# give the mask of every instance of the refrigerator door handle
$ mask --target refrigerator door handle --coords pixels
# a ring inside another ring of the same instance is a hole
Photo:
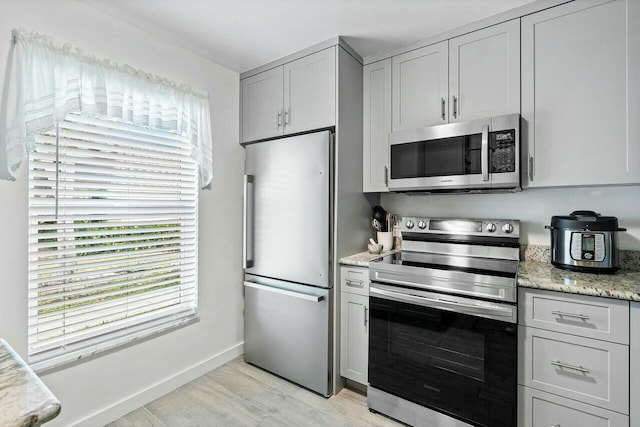
[[[320,302],[324,300],[323,296],[312,295],[273,287],[258,284],[249,282],[244,282],[244,286],[253,288],[265,291],[276,293],[288,296],[313,302]]]
[[[246,269],[253,267],[253,198],[249,190],[250,184],[252,187],[253,181],[253,175],[244,174],[243,201],[243,268]]]

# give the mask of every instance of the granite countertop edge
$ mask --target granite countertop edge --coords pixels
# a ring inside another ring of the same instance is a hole
[[[0,425],[8,427],[19,427],[38,426],[51,420],[58,416],[61,411],[61,404],[42,381],[20,357],[4,339],[0,339],[0,391],[0,407],[4,408],[0,416]]]
[[[541,261],[546,257],[538,257],[531,259],[526,259],[519,262],[518,281],[518,287],[555,291],[576,294],[633,301],[640,301],[640,266],[632,269],[623,269],[613,274],[599,274],[575,272],[561,269],[554,266],[547,261]],[[339,259],[340,265],[349,266],[368,267],[371,261],[400,251],[399,248],[379,254],[371,254],[365,251]]]
[[[560,269],[547,262],[533,261],[523,261],[519,262],[518,285],[520,287],[554,291],[584,295],[633,301],[640,301],[640,269],[626,269],[620,270],[614,274],[599,274],[576,272]]]
[[[379,254],[372,254],[366,251],[347,256],[339,259],[339,265],[351,266],[368,267],[370,262],[388,255],[394,254],[400,252],[400,249],[394,249],[387,251],[385,251]]]

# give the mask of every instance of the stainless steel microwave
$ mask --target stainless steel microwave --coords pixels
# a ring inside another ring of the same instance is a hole
[[[510,114],[488,118],[389,133],[390,155],[390,174],[388,185],[390,191],[401,192],[457,192],[520,191],[520,114]]]

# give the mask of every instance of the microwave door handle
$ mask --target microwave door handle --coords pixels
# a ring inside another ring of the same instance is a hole
[[[481,151],[481,161],[482,181],[489,181],[489,148],[488,144],[489,134],[489,125],[483,125],[482,128]]]

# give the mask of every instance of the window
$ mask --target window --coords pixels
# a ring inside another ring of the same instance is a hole
[[[189,321],[197,315],[197,244],[198,167],[191,156],[191,148],[186,138],[167,132],[151,130],[126,124],[69,114],[57,129],[36,136],[35,150],[29,157],[29,358],[37,369],[57,365]]]

